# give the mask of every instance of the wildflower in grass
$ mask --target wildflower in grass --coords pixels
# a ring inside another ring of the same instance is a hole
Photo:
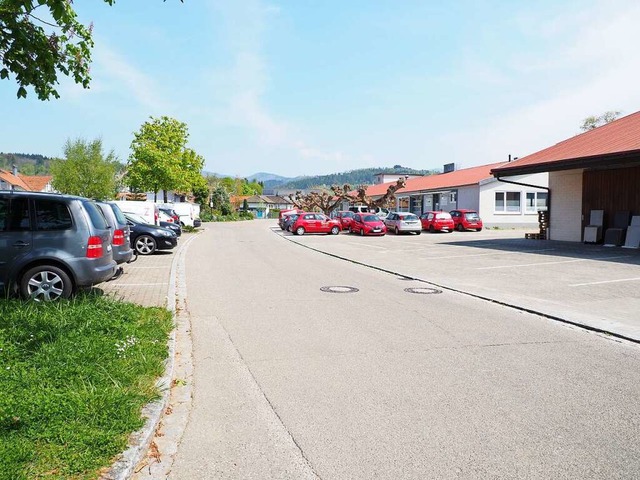
[[[128,351],[132,348],[138,343],[138,339],[134,336],[130,335],[125,340],[121,342],[117,342],[115,344],[118,357],[121,358],[126,358]]]

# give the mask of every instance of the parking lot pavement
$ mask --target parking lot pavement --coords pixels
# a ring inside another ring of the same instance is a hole
[[[137,261],[124,265],[124,274],[116,280],[100,284],[99,289],[103,290],[105,294],[145,306],[155,306],[166,307],[170,273],[174,254],[191,234],[185,233],[180,237],[178,247],[168,251],[160,251],[148,256],[139,255]]]
[[[344,233],[338,236],[310,235],[299,237],[280,231],[274,224],[273,231],[299,244],[354,261],[517,307],[635,340],[640,342],[640,251],[555,241],[524,240],[524,230],[486,230],[479,232],[461,232],[395,236],[391,233],[383,237],[361,237]]]

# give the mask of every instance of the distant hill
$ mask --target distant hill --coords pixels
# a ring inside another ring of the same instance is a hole
[[[307,189],[323,187],[329,187],[332,185],[340,185],[349,184],[354,187],[361,185],[370,185],[374,183],[374,175],[381,172],[400,174],[423,175],[429,175],[441,172],[434,170],[417,170],[397,165],[393,167],[381,167],[360,169],[339,173],[317,176],[302,177],[277,185],[278,188],[287,189],[298,189],[302,190]]]
[[[11,171],[14,165],[16,165],[20,174],[27,175],[46,175],[50,174],[50,164],[53,159],[42,155],[36,154],[12,153],[0,153],[0,169]]]

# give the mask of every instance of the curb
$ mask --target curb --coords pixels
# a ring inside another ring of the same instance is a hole
[[[176,278],[179,264],[182,259],[182,253],[197,235],[193,235],[182,244],[174,253],[170,273],[169,285],[167,293],[167,309],[171,312],[174,324],[174,328],[171,333],[168,340],[168,355],[164,375],[157,380],[156,386],[162,393],[161,398],[146,405],[142,410],[142,416],[147,418],[144,426],[130,436],[130,447],[121,454],[117,461],[112,464],[107,473],[100,476],[101,480],[126,480],[130,478],[136,466],[144,457],[151,444],[164,410],[168,405],[175,364],[176,334],[177,326],[177,293]]]

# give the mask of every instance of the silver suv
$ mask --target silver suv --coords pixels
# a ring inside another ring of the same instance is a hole
[[[98,284],[113,277],[116,270],[116,263],[112,257],[111,233],[103,215],[93,201],[80,197],[63,195],[28,192],[0,191],[0,290],[11,293],[18,291],[23,297],[46,301],[69,297],[77,288]]]

